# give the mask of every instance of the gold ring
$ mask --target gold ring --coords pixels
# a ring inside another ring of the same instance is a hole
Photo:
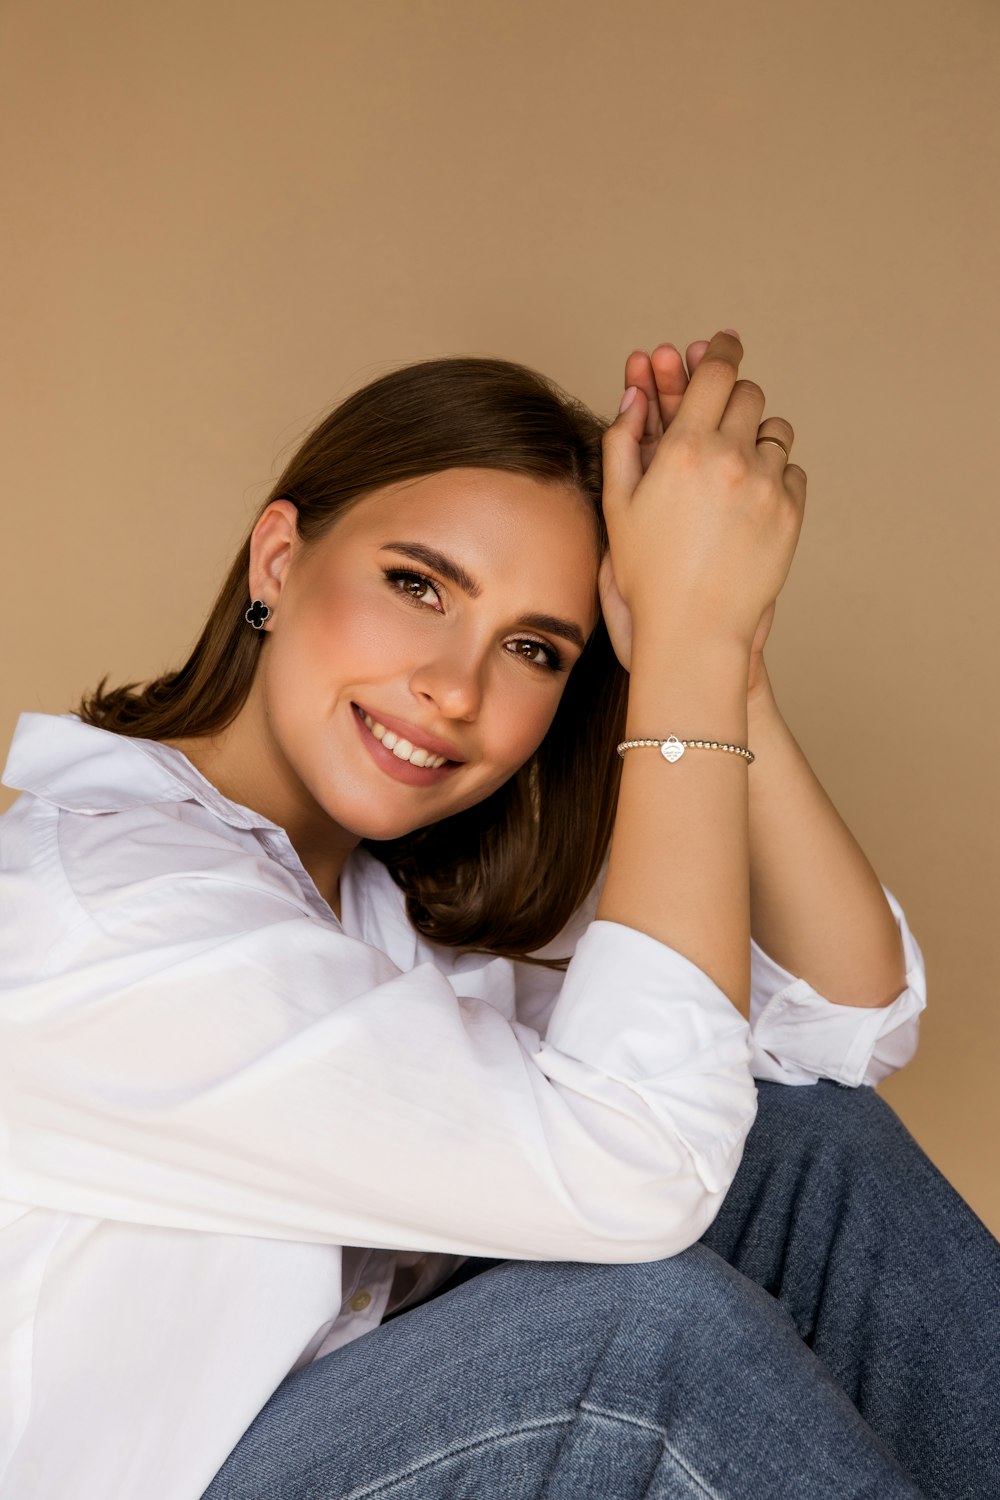
[[[784,454],[787,463],[789,456],[789,450],[781,441],[774,437],[767,436],[758,438],[755,443],[758,445],[765,442],[773,443],[781,448]]]

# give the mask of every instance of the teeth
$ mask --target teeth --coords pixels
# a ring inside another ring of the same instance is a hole
[[[412,743],[389,730],[379,722],[373,720],[367,713],[363,713],[364,722],[369,729],[396,757],[409,763],[428,768],[436,768],[446,763],[446,757],[433,754],[423,747],[414,747]]]

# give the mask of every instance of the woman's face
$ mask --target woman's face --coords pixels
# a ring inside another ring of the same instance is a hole
[[[292,502],[274,501],[254,529],[250,593],[273,608],[253,693],[265,757],[282,782],[282,821],[321,814],[356,838],[392,839],[486,799],[530,757],[552,722],[568,676],[599,616],[597,536],[590,502],[574,488],[496,470],[456,468],[382,488],[358,502],[317,542],[306,546],[297,538]],[[403,761],[407,741],[418,749],[438,741],[450,763],[436,770]],[[360,714],[399,733],[394,754],[366,724]],[[447,576],[447,562],[465,573],[464,585]]]

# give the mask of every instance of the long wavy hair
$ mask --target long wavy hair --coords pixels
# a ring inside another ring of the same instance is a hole
[[[418,932],[436,943],[564,969],[568,959],[528,956],[552,942],[592,888],[609,849],[621,771],[616,745],[624,736],[628,677],[614,653],[602,616],[571,671],[553,721],[534,754],[500,787],[478,804],[394,840],[361,840],[403,890],[409,919]],[[275,499],[288,499],[297,507],[299,535],[306,544],[317,540],[362,497],[382,486],[455,467],[491,468],[573,486],[592,503],[598,556],[608,547],[602,509],[602,436],[607,424],[549,379],[521,364],[493,358],[455,357],[423,361],[389,372],[350,395],[317,425],[293,455],[254,519]],[[107,675],[76,709],[84,722],[128,736],[157,740],[217,733],[233,720],[249,695],[264,634],[246,624],[251,526],[187,662],[154,680],[106,689]]]

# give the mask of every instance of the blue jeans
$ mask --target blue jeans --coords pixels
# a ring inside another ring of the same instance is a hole
[[[1000,1495],[1000,1245],[874,1090],[823,1081],[799,1088],[760,1080],[758,1112],[737,1174],[714,1222],[699,1242],[669,1259],[629,1264],[471,1260],[431,1296],[283,1381],[205,1492],[204,1500],[555,1500],[971,1500]]]

